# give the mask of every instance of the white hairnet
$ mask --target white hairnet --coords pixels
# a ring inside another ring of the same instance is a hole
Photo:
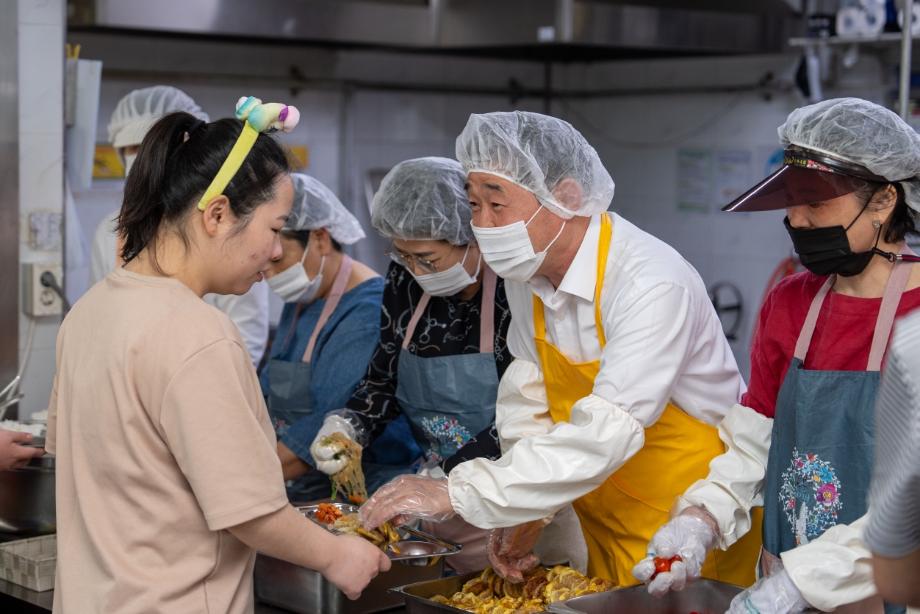
[[[471,220],[472,214],[465,187],[466,177],[460,164],[454,160],[437,157],[425,157],[401,162],[387,173],[374,197],[372,209],[372,225],[384,236],[391,239],[416,240],[445,240],[454,245],[466,245],[472,238]]]
[[[782,145],[795,145],[862,166],[894,183],[900,183],[904,190],[906,202],[915,211],[920,212],[920,135],[892,111],[869,101],[856,98],[841,98],[827,100],[794,110],[777,130]]]
[[[614,194],[614,181],[603,165],[596,151],[572,125],[557,118],[530,112],[515,111],[483,114],[472,114],[456,142],[456,154],[467,173],[482,172],[496,175],[517,184],[533,193],[542,204],[561,217],[588,216],[608,210]],[[567,179],[574,180],[574,186],[563,183]]]
[[[366,236],[358,221],[345,207],[330,189],[312,176],[292,172],[291,176],[294,187],[294,204],[283,230],[292,230],[296,231],[326,229],[334,240],[341,244],[352,245]]]
[[[139,145],[150,128],[160,119],[167,114],[180,111],[189,113],[204,121],[210,121],[208,116],[186,93],[172,86],[159,85],[131,91],[119,101],[110,119],[108,126],[109,140],[115,148]]]

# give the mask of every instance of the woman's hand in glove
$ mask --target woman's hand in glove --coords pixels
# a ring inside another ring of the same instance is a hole
[[[672,590],[678,591],[684,589],[687,583],[699,578],[702,565],[709,551],[715,544],[719,536],[719,532],[715,519],[702,508],[691,507],[659,528],[648,545],[648,556],[633,567],[633,575],[642,582],[648,584],[648,592],[653,595],[660,596]]]

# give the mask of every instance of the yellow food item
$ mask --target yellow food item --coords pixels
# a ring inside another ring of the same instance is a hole
[[[547,604],[588,594],[610,590],[613,586],[612,582],[598,578],[590,578],[567,566],[557,565],[550,569],[540,567],[527,573],[523,583],[511,583],[498,576],[491,567],[487,568],[478,576],[466,582],[458,592],[451,596],[436,596],[431,598],[435,602],[478,614],[527,614],[545,611]]]
[[[382,548],[394,543],[400,541],[401,537],[389,523],[385,523],[376,529],[369,531],[362,527],[357,513],[350,513],[342,516],[335,521],[333,525],[334,530],[339,533],[359,536]],[[394,553],[399,554],[398,550]]]

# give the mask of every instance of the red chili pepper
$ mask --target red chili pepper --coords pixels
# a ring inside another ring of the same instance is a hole
[[[654,557],[655,572],[653,578],[659,574],[670,571],[673,563],[682,560],[678,554],[668,559],[660,557]]]

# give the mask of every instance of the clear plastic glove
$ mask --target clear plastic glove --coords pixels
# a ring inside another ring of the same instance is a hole
[[[513,583],[523,582],[525,573],[538,565],[540,560],[532,550],[542,534],[544,527],[552,521],[552,517],[545,519],[538,520],[511,527],[491,530],[488,550],[490,563],[498,575]]]
[[[355,429],[349,421],[340,415],[327,415],[310,447],[310,452],[318,470],[328,475],[336,474],[344,468],[347,463],[347,458],[342,454],[343,450],[339,444],[325,445],[322,441],[336,431],[355,441]]]
[[[702,566],[710,549],[714,546],[720,536],[716,520],[704,509],[697,507],[691,507],[659,528],[650,542],[648,548],[648,556],[634,566],[632,575],[642,582],[648,584],[648,592],[653,595],[660,596],[672,590],[678,591],[684,589],[687,583],[699,578]],[[671,561],[675,556],[681,559]]]
[[[805,610],[811,606],[803,597],[786,570],[782,570],[770,576],[763,577],[746,590],[735,596],[730,605],[728,614],[774,614],[797,613]]]
[[[439,479],[415,475],[401,475],[379,488],[359,510],[359,519],[366,530],[373,530],[388,520],[398,526],[407,522],[411,519],[420,519],[432,522],[442,522],[456,516],[448,492],[448,480],[444,478]]]

